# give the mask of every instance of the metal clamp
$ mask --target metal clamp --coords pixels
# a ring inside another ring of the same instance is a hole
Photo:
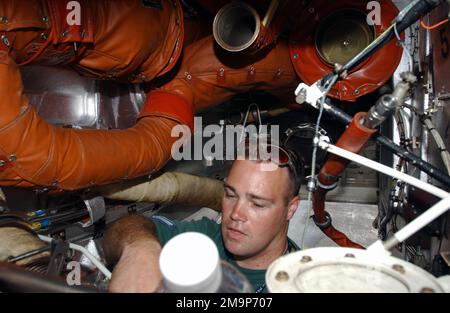
[[[321,183],[316,174],[316,182],[319,187],[325,190],[330,191],[336,188],[338,184],[338,181],[337,181],[334,183],[330,185],[325,185]]]
[[[316,226],[322,230],[329,228],[332,224],[332,218],[330,214],[326,211],[324,211],[325,213],[326,221],[323,223],[318,223],[316,220],[314,215],[313,214],[312,218]]]

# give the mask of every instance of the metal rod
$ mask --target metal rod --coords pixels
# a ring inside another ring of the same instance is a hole
[[[433,206],[411,222],[405,226],[391,237],[386,242],[382,243],[385,250],[390,250],[413,235],[419,231],[424,227],[440,216],[446,212],[450,209],[450,196],[442,200]],[[372,246],[375,247],[379,246],[380,242],[378,241],[368,248],[371,249]]]
[[[393,177],[398,179],[418,188],[436,196],[440,198],[445,198],[450,196],[450,193],[443,190],[432,185],[422,181],[416,178],[386,166],[382,164],[345,150],[331,144],[322,139],[319,139],[319,147],[324,150],[328,152],[365,166],[374,170]]]
[[[410,152],[396,144],[386,137],[378,133],[376,133],[373,138],[376,141],[388,150],[393,153],[409,162],[413,165],[445,185],[450,186],[450,176],[447,175],[438,168],[423,160],[419,157]],[[349,124],[353,118],[351,116],[335,106],[331,104],[328,99],[327,104],[323,106],[325,112],[336,118],[339,121],[344,124]]]
[[[417,1],[400,13],[396,21],[384,32],[365,49],[343,66],[338,72],[340,74],[347,72],[359,65],[371,55],[382,47],[395,37],[395,31],[401,33],[416,22],[423,16],[427,14],[441,3],[443,1],[435,0],[437,1],[429,0],[424,0],[420,1]]]
[[[19,255],[15,257],[11,257],[6,260],[10,263],[14,263],[22,260],[39,254],[46,251],[50,250],[52,248],[49,246],[47,246],[42,248],[30,251],[26,253]]]

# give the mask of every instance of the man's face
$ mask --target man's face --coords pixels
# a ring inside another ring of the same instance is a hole
[[[228,251],[237,257],[244,258],[267,255],[279,245],[285,242],[288,224],[298,205],[298,198],[289,199],[290,190],[289,182],[289,176],[287,168],[278,168],[272,171],[264,171],[264,164],[246,160],[235,161],[225,184],[225,192],[222,204],[222,233],[225,245]],[[286,202],[287,198],[291,201]]]

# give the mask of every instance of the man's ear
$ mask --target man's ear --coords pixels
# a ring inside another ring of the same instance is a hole
[[[295,196],[289,203],[288,205],[288,209],[287,220],[290,221],[294,215],[299,205],[300,201],[300,200],[299,196]]]

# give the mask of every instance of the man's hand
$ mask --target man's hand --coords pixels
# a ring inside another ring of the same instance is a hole
[[[161,250],[161,247],[159,243],[153,240],[146,240],[132,243],[124,247],[124,249],[119,261],[115,267],[109,287],[109,292],[128,292],[132,293],[139,292],[157,292],[161,285],[161,275],[159,267],[159,258]]]

